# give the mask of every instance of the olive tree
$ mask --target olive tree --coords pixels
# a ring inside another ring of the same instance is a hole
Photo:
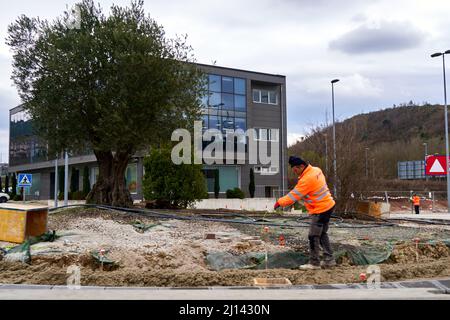
[[[186,42],[186,37],[167,38],[162,26],[144,13],[142,1],[134,2],[128,7],[111,6],[109,14],[105,14],[100,6],[89,0],[84,0],[77,4],[78,20],[75,25],[67,23],[72,15],[65,11],[60,18],[50,22],[22,15],[8,27],[7,43],[13,51],[13,80],[18,89],[24,108],[30,115],[38,135],[48,142],[49,156],[65,150],[75,152],[90,150],[95,154],[99,167],[99,177],[86,199],[88,203],[110,204],[118,206],[128,206],[133,203],[126,186],[124,176],[127,165],[133,154],[170,139],[171,132],[176,128],[190,128],[194,120],[200,118],[200,97],[204,92],[204,77],[195,65],[192,49]]]

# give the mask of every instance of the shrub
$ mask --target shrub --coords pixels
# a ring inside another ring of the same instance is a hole
[[[73,192],[69,193],[69,199],[72,200],[85,200],[85,195],[83,191],[75,191],[77,192]]]
[[[241,189],[236,187],[237,188],[232,189],[228,189],[226,192],[226,197],[229,198],[234,198],[243,199],[245,198],[245,194],[244,193]]]
[[[154,149],[144,160],[145,173],[143,181],[143,189],[145,200],[154,200],[156,203],[166,207],[178,207],[185,208],[196,201],[207,197],[206,183],[202,170],[202,165],[192,164],[184,164],[176,165],[171,160],[171,153],[170,149]]]

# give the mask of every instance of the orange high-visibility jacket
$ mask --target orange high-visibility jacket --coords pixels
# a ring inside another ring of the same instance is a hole
[[[298,182],[294,189],[290,191],[287,195],[279,199],[278,203],[283,207],[289,206],[300,200],[303,200],[306,208],[310,214],[319,214],[327,211],[333,207],[335,203],[330,193],[324,176],[320,168],[308,165],[299,177]]]
[[[418,196],[414,196],[412,199],[414,207],[415,206],[419,206],[420,204],[420,197]]]

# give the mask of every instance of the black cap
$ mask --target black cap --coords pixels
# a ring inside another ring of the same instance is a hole
[[[307,162],[300,158],[295,156],[290,156],[289,159],[289,163],[291,166],[292,167],[296,166],[303,165],[307,166],[308,164]]]

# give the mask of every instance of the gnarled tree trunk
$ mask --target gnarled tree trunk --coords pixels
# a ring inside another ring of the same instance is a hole
[[[94,151],[99,165],[99,176],[91,191],[86,198],[86,203],[93,204],[97,204],[110,205],[120,207],[131,207],[133,203],[131,196],[127,188],[125,178],[125,173],[130,157],[130,152],[116,152],[113,156],[113,153],[109,151]]]

